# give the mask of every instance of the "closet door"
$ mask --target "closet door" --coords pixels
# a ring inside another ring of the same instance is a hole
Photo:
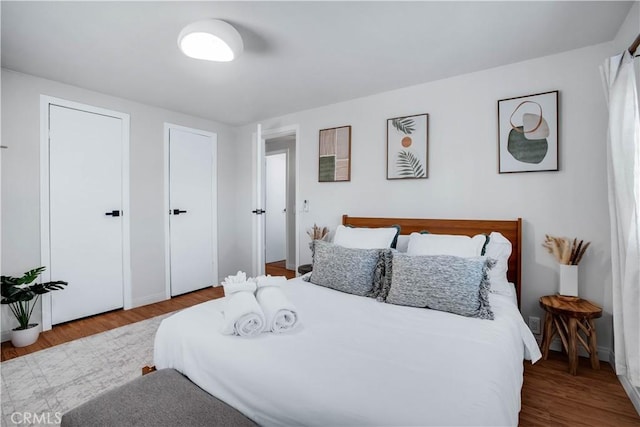
[[[55,324],[123,307],[124,296],[123,283],[123,214],[128,215],[123,209],[123,119],[84,110],[49,104],[49,246],[50,250],[49,275],[54,280],[64,280],[69,283],[66,289],[51,293],[51,322]]]
[[[217,284],[216,199],[215,146],[215,134],[185,128],[169,127],[169,196],[170,294],[174,296]]]

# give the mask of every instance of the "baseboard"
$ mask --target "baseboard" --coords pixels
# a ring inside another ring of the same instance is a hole
[[[640,416],[640,389],[633,386],[627,377],[622,375],[616,375],[626,393],[631,401],[634,407]],[[615,354],[613,350],[610,353],[610,364],[616,374]]]
[[[138,307],[158,302],[163,301],[167,299],[165,293],[166,292],[162,292],[147,296],[143,298],[132,300],[132,308]],[[9,341],[11,338],[11,330],[1,331],[1,342]]]
[[[161,292],[154,294],[150,295],[143,298],[132,300],[132,308],[138,307],[158,302],[163,301],[167,299],[166,296],[165,292]]]
[[[602,347],[598,346],[598,360],[603,361],[609,362],[613,366],[611,358],[611,350],[607,347]],[[555,337],[552,341],[550,345],[550,350],[558,351],[562,351],[562,344],[559,338]],[[579,357],[589,357],[589,354],[579,345],[578,352]]]
[[[617,376],[624,389],[639,415],[640,415],[640,390],[632,385],[626,376]]]

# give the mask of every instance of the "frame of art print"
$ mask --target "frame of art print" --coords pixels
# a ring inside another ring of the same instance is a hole
[[[351,157],[351,126],[344,126],[340,127],[319,130],[319,182],[331,182],[350,181]]]
[[[387,179],[391,180],[398,179],[424,179],[428,177],[428,114],[420,114],[416,115],[392,118],[387,120]]]
[[[558,171],[559,167],[558,154],[558,128],[559,124],[558,115],[558,90],[542,93],[500,100],[498,102],[498,155],[499,173],[529,172],[544,171]]]

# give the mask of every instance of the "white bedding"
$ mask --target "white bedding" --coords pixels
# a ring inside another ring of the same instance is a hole
[[[176,368],[206,391],[236,408],[260,425],[274,426],[309,425],[325,426],[456,425],[517,425],[523,372],[523,357],[535,361],[541,356],[536,343],[511,297],[492,294],[490,300],[495,316],[494,321],[469,318],[432,310],[391,305],[313,285],[298,278],[288,282],[282,289],[297,308],[301,324],[293,333],[279,334],[264,333],[254,339],[220,335],[224,299],[213,300],[182,311],[164,320],[156,335],[154,355],[156,368]]]

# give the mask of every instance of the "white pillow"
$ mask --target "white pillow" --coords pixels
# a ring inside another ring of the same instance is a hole
[[[507,278],[508,260],[512,251],[512,243],[499,232],[492,232],[489,236],[489,241],[486,248],[485,256],[496,260],[496,264],[488,273],[491,285],[491,292],[510,296],[513,292]]]
[[[374,249],[389,248],[399,230],[395,227],[385,228],[365,228],[347,227],[343,225],[339,225],[336,230],[333,241],[334,244],[347,248],[366,249]]]
[[[506,281],[499,280],[494,282],[490,277],[489,284],[490,282],[490,292],[494,294],[498,294],[511,297],[514,297],[516,293],[515,288],[513,284]],[[490,276],[490,273],[487,275]]]
[[[412,255],[446,255],[462,257],[476,257],[482,255],[482,250],[486,242],[486,236],[481,234],[472,237],[460,235],[424,234],[416,233],[411,233],[410,236],[407,254]]]
[[[410,236],[406,235],[399,235],[397,241],[396,245],[396,249],[398,252],[405,253],[407,253]]]

